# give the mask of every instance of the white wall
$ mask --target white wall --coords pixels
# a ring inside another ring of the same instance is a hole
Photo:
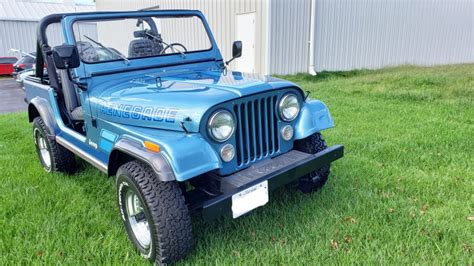
[[[300,72],[307,72],[309,64],[310,18],[310,14],[311,0],[270,0],[271,5],[270,36],[270,60],[269,64],[270,68],[270,73],[277,74],[292,74]]]
[[[34,52],[36,49],[36,34],[37,22],[27,21],[0,21],[0,56],[15,56],[20,57],[20,54],[13,54],[9,52],[10,48],[20,49],[26,52]]]
[[[403,64],[428,65],[474,62],[474,0],[316,0],[315,44],[314,49],[315,67],[317,71],[330,70],[346,70],[366,68],[378,68]],[[266,73],[267,53],[270,60],[268,64],[271,74],[289,74],[308,71],[309,59],[310,23],[310,0],[130,0],[97,0],[97,10],[134,10],[159,5],[161,9],[197,9],[202,11],[206,16],[219,46],[225,58],[230,58],[232,42],[236,39],[235,14],[250,12],[256,12],[256,72]],[[267,26],[266,22],[267,3],[270,3],[271,14],[269,52],[266,47]]]
[[[15,49],[19,49],[25,52],[36,52],[37,30],[38,22],[34,21],[10,21],[0,20],[0,56],[15,56],[20,57],[20,54],[13,54],[8,51],[12,48]],[[63,44],[65,39],[64,38],[63,32],[59,24],[52,24],[48,29],[47,34],[49,43],[51,47],[58,45]],[[84,34],[87,34],[92,37],[97,35],[95,26],[91,25],[87,25],[83,27]]]
[[[315,62],[317,71],[328,70],[346,70],[366,68],[370,69],[405,64],[423,65],[452,64],[468,62],[474,62],[474,0],[317,0],[316,9],[316,23]]]

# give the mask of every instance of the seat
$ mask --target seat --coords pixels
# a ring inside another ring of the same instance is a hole
[[[81,59],[87,62],[95,62],[99,61],[99,57],[96,50],[92,44],[86,41],[78,41],[76,44]]]
[[[59,73],[61,81],[63,94],[66,108],[72,119],[76,121],[80,121],[84,120],[84,118],[82,106],[80,106],[80,99],[75,87],[73,83],[68,78],[67,70],[60,70]]]
[[[68,70],[59,70],[59,74],[61,81],[63,96],[65,103],[66,108],[72,120],[77,121],[84,121],[84,115],[79,96],[76,90],[76,87],[70,80],[67,73]],[[90,42],[84,41],[78,41],[76,44],[80,56],[84,61],[89,62],[95,62],[99,60],[99,58],[96,50]]]
[[[161,46],[157,44],[157,42],[147,38],[140,38],[138,39],[132,40],[129,45],[129,49],[128,56],[130,58],[143,57],[154,56],[159,55],[162,49],[162,47]]]

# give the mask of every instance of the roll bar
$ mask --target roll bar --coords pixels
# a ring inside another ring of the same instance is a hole
[[[46,62],[51,87],[59,90],[60,87],[57,75],[52,58],[51,53],[51,48],[48,43],[46,32],[48,26],[54,23],[60,23],[64,17],[69,16],[78,15],[78,13],[60,13],[58,14],[53,14],[46,16],[40,20],[37,30],[37,44],[36,51],[37,49],[36,67],[35,76],[40,78],[41,82],[44,83],[44,78],[43,67]],[[108,12],[81,12],[80,15],[89,15],[93,14],[98,15],[105,14],[136,13],[156,13],[158,10],[145,10],[147,11],[139,10],[141,11],[124,12],[120,11]],[[156,26],[152,19],[143,18],[142,20],[149,24],[153,31],[157,32]],[[200,12],[196,10],[164,10],[159,12],[165,14],[169,12],[186,11],[191,11]]]
[[[37,45],[36,72],[35,74],[37,78],[38,76],[43,84],[44,80],[44,72],[43,67],[46,62],[49,77],[50,79],[50,84],[55,90],[59,90],[59,83],[57,75],[51,55],[51,48],[48,43],[46,32],[48,26],[54,23],[59,23],[66,14],[53,14],[47,16],[40,20],[37,30]]]

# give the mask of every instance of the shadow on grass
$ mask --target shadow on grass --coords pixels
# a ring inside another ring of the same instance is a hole
[[[271,238],[275,232],[289,239],[298,239],[298,230],[293,230],[281,232],[281,225],[289,226],[293,228],[304,228],[312,218],[307,215],[317,205],[317,217],[322,217],[331,211],[335,217],[344,217],[345,208],[339,206],[340,202],[347,202],[342,197],[347,194],[339,194],[337,187],[341,186],[339,179],[333,173],[327,184],[319,191],[308,194],[304,194],[291,187],[281,187],[271,193],[269,203],[237,219],[233,219],[228,216],[222,216],[215,220],[205,221],[199,212],[191,215],[194,235],[197,247],[183,263],[191,262],[206,257],[209,250],[222,249],[223,243],[242,243],[248,240],[249,231],[256,230],[258,239],[269,239],[269,242],[263,241],[264,245],[273,245]],[[95,202],[94,203],[106,212],[110,213],[111,203],[107,200],[115,200],[115,191],[111,192],[111,187],[114,187],[113,177],[107,177],[83,160],[77,159],[78,170],[75,174],[63,177],[73,180],[79,186],[83,188],[81,191]],[[121,224],[120,216],[114,201],[113,205],[115,209],[111,211],[116,215],[107,215],[109,219]],[[98,194],[104,194],[103,199],[97,200]],[[350,173],[340,173],[345,176]],[[123,234],[127,235],[124,229]]]

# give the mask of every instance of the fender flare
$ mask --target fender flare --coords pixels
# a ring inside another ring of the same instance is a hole
[[[334,127],[333,120],[326,105],[322,102],[318,100],[312,100],[306,102],[302,107],[300,112],[299,117],[295,125],[295,135],[294,137],[296,140],[305,138],[317,132]]]
[[[165,182],[172,181],[176,180],[174,173],[168,161],[165,157],[161,152],[157,153],[152,153],[147,151],[143,146],[136,142],[128,139],[123,138],[115,143],[114,147],[109,156],[108,174],[109,176],[114,175],[116,171],[120,165],[120,161],[117,161],[116,154],[122,153],[148,164],[156,174],[159,180]]]
[[[54,138],[60,131],[59,127],[55,119],[49,102],[43,98],[36,96],[29,102],[28,107],[28,114],[29,122],[33,122],[35,117],[40,116],[43,120],[47,128],[48,138]]]

